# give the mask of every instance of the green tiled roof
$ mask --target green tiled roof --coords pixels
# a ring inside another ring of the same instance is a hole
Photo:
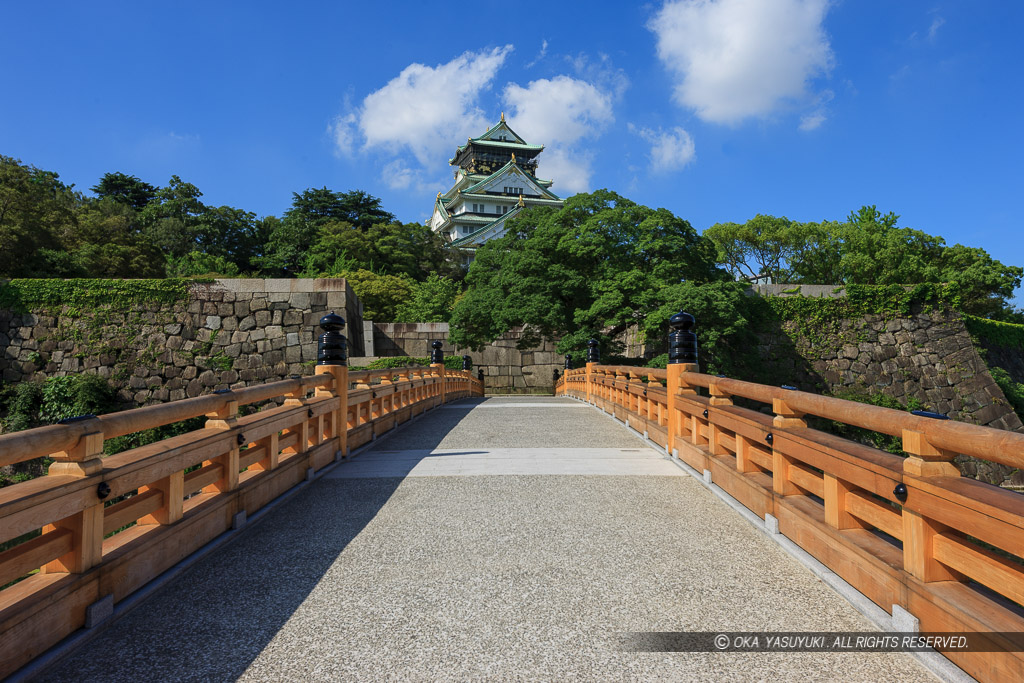
[[[503,173],[514,166],[519,167],[510,160],[505,165],[483,180],[462,191],[462,193],[472,193],[481,185],[482,185]],[[538,184],[539,189],[551,199],[559,200],[560,198],[555,195],[544,187]],[[528,178],[533,178],[529,174],[524,172]]]
[[[474,241],[480,234],[497,225],[505,221],[519,213],[523,207],[516,206],[515,208],[483,226],[468,235],[451,242],[449,246],[457,247],[461,247]]]

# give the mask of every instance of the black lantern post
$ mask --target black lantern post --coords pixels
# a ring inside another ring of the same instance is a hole
[[[693,330],[696,321],[693,316],[682,311],[670,317],[669,324],[671,331],[669,335],[669,364],[698,364],[698,354],[697,337]]]
[[[444,364],[444,357],[442,349],[443,343],[438,340],[431,343],[432,350],[430,358],[431,364]]]
[[[342,331],[346,323],[344,319],[332,311],[320,319],[319,326],[325,331],[319,337],[318,342],[317,365],[347,365],[347,340]]]
[[[590,339],[587,343],[587,354],[586,363],[600,363],[600,359],[599,342],[595,339]]]
[[[565,356],[564,369],[567,370],[573,369],[573,365],[572,358],[570,354],[566,354]]]
[[[463,365],[463,370],[467,371],[472,369],[472,358],[468,355],[462,355]]]

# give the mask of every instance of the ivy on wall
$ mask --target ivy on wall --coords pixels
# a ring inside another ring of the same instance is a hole
[[[993,345],[1015,350],[1024,353],[1024,325],[1015,324],[991,320],[968,315],[964,315],[964,323],[971,335],[978,338],[986,340]]]
[[[199,280],[173,279],[141,279],[137,280],[105,279],[16,279],[0,282],[0,310],[7,310],[17,314],[23,314],[36,311],[65,310],[67,314],[76,314],[83,309],[107,307],[117,310],[126,310],[138,304],[152,303],[169,304],[188,299],[190,287]]]

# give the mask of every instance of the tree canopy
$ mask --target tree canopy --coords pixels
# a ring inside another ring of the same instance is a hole
[[[845,222],[800,223],[781,217],[759,215],[743,224],[721,223],[710,227],[704,234],[716,244],[719,261],[738,278],[768,277],[777,283],[840,285],[855,284],[888,285],[892,284],[953,283],[959,288],[962,306],[966,312],[981,316],[1013,315],[1009,302],[1024,273],[1020,267],[1006,265],[994,259],[985,250],[958,245],[947,246],[944,239],[912,228],[898,226],[899,216],[893,213],[882,214],[875,206],[865,206],[849,215]]]
[[[687,282],[723,281],[728,276],[714,264],[714,244],[702,237],[687,222],[664,209],[653,209],[635,203],[606,189],[569,198],[562,209],[532,208],[510,220],[507,234],[480,247],[466,279],[469,289],[453,310],[451,339],[456,345],[479,348],[514,327],[524,327],[520,345],[527,348],[543,338],[560,338],[559,351],[580,348],[588,337],[599,338],[607,348],[615,336],[663,305],[665,288]]]

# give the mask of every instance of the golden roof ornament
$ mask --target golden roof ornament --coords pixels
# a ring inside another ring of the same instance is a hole
[[[516,157],[514,151],[511,156],[511,161],[514,165],[516,162]]]
[[[525,206],[523,199],[523,195],[521,194],[520,193],[518,200],[518,206],[523,207]]]
[[[441,192],[438,192],[437,195],[437,200],[440,200],[441,198]]]
[[[501,113],[501,122],[504,122],[505,120],[505,116],[503,110]]]

